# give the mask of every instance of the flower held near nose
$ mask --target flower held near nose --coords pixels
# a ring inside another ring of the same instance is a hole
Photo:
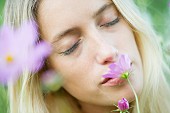
[[[102,76],[105,78],[119,78],[120,77],[126,79],[129,77],[129,73],[131,70],[131,61],[129,57],[127,57],[129,56],[125,54],[121,54],[118,59],[118,61],[109,65],[109,69],[110,69],[108,73]]]
[[[118,61],[114,63],[110,64],[109,69],[110,69],[108,73],[102,76],[105,78],[114,78],[112,79],[117,78],[122,78],[127,80],[135,96],[137,108],[137,113],[140,113],[140,111],[138,99],[137,95],[134,88],[133,87],[129,79],[130,73],[132,69],[131,65],[131,61],[127,54],[123,54],[119,55]],[[121,113],[123,113],[122,111]]]

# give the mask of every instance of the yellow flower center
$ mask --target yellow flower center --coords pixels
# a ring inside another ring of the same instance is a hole
[[[6,57],[6,61],[9,63],[13,62],[14,59],[13,56],[9,55]]]

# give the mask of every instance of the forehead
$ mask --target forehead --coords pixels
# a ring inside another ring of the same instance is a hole
[[[66,12],[76,11],[77,14],[81,8],[81,11],[95,10],[96,8],[101,6],[103,4],[109,3],[113,2],[110,0],[42,0],[39,7],[39,10],[45,12],[43,11],[47,11],[45,10],[52,12],[50,11],[55,11],[55,13]]]
[[[39,6],[38,11],[38,19],[40,26],[40,28],[48,28],[50,32],[51,31],[60,32],[58,29],[66,29],[70,26],[76,26],[87,22],[87,20],[90,20],[95,12],[105,4],[109,4],[113,2],[110,0],[42,0],[42,1]],[[49,34],[53,36],[52,32]],[[82,23],[77,23],[80,22]],[[46,29],[45,31],[47,32]],[[50,37],[52,36],[47,36]],[[43,29],[42,30],[43,32]]]

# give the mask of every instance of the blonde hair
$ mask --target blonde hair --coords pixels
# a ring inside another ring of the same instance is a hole
[[[133,0],[112,0],[118,10],[133,29],[136,41],[142,60],[144,72],[144,87],[142,92],[139,97],[139,101],[141,113],[167,113],[170,111],[169,102],[169,97],[170,91],[169,86],[166,80],[164,75],[163,68],[167,67],[164,62],[162,56],[162,52],[158,42],[157,41],[158,37],[151,26],[151,23],[149,23],[145,20],[134,3]],[[44,99],[44,96],[41,89],[40,84],[39,75],[32,75],[26,71],[17,83],[16,85],[10,84],[9,86],[10,108],[10,113],[54,113],[52,112],[59,113],[79,113],[78,109],[74,110],[77,106],[70,102],[70,95],[63,90],[60,91],[55,94],[52,94],[48,97],[54,99],[53,104],[49,101]],[[4,18],[5,23],[15,27],[20,25],[23,21],[31,19],[36,19],[36,10],[38,7],[39,2],[36,0],[17,0],[9,1],[11,0],[6,0],[5,13],[5,20]],[[62,106],[71,106],[66,109]],[[136,113],[136,110],[134,106],[133,113]]]

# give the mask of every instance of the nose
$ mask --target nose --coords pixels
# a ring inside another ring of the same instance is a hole
[[[94,55],[93,53],[95,59],[98,64],[103,64],[101,65],[108,64],[109,64],[116,61],[118,57],[118,50],[114,45],[115,41],[116,42],[114,39],[110,40],[107,40],[113,38],[112,37],[104,38],[103,39],[103,35],[95,29],[91,29],[89,28],[86,32],[86,38],[87,36],[89,40],[91,40],[90,42],[92,43],[90,47],[91,49],[89,50],[93,51]]]
[[[103,65],[104,64],[108,64],[116,61],[118,56],[118,51],[114,46],[106,44],[101,44],[101,42],[96,55],[96,60],[98,63]]]

